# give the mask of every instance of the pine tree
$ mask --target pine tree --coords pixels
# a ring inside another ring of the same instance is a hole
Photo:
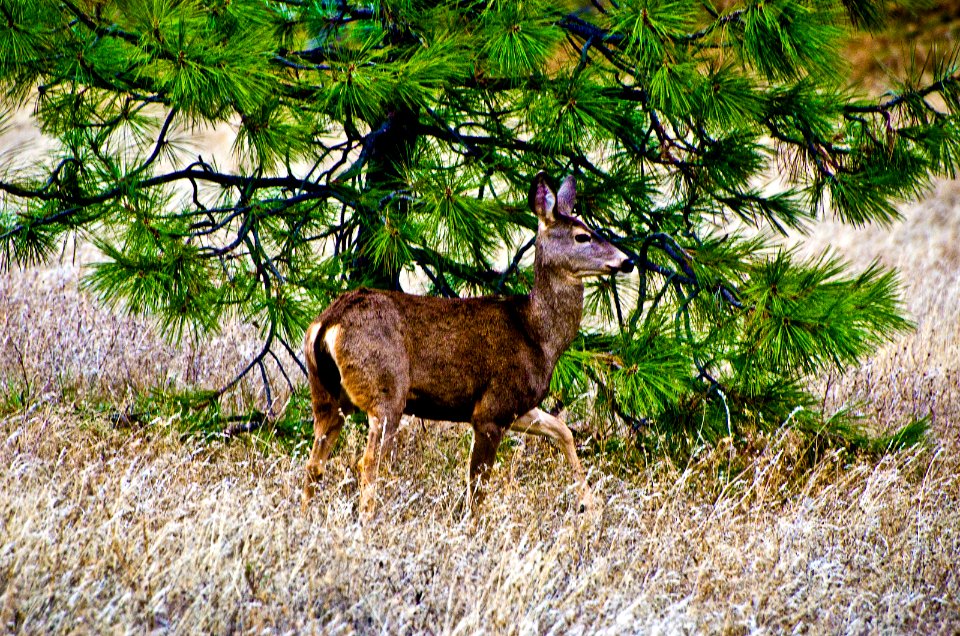
[[[831,214],[853,225],[896,221],[898,202],[921,194],[935,175],[954,176],[960,155],[960,84],[956,56],[941,56],[880,100],[865,98],[848,85],[842,43],[854,30],[879,28],[889,15],[883,0],[748,0],[715,6],[708,0],[597,0],[586,6],[534,0],[382,0],[0,0],[0,81],[5,109],[33,106],[40,129],[60,144],[39,169],[0,172],[0,248],[6,265],[42,262],[70,235],[93,241],[105,257],[87,275],[88,288],[107,304],[155,317],[169,337],[208,336],[231,318],[261,325],[263,348],[237,378],[297,348],[305,325],[338,293],[365,284],[447,296],[522,293],[529,287],[533,221],[523,197],[536,172],[577,175],[581,218],[605,232],[640,263],[640,277],[602,280],[590,285],[583,333],[556,368],[551,399],[597,420],[629,425],[651,449],[776,428],[787,422],[806,432],[855,438],[857,432],[817,415],[808,382],[819,373],[849,368],[894,334],[907,328],[895,273],[876,265],[858,274],[830,253],[810,260],[783,246],[783,237]],[[208,155],[179,150],[172,131],[224,122],[236,124],[237,171],[221,170]]]

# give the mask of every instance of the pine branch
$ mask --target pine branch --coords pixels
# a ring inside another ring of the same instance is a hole
[[[148,189],[184,180],[206,182],[243,191],[254,191],[264,189],[296,189],[308,191],[308,196],[297,197],[296,201],[332,198],[350,207],[356,207],[356,201],[344,193],[340,188],[316,183],[306,183],[294,177],[250,177],[235,175],[204,169],[187,168],[152,177],[136,182],[132,189],[137,190]],[[0,180],[0,190],[22,198],[61,202],[74,206],[49,216],[19,224],[0,235],[0,240],[5,240],[26,230],[62,222],[74,215],[91,207],[114,200],[126,195],[131,190],[121,186],[92,197],[77,197],[37,190],[29,190]]]
[[[264,345],[215,396],[217,400],[255,369],[270,407],[276,395],[265,368],[272,359],[289,387],[295,383],[279,353],[286,350],[303,370],[294,342],[314,311],[342,290],[362,284],[396,287],[404,270],[431,281],[433,293],[454,297],[464,287],[502,293],[521,284],[516,273],[536,242],[516,231],[530,228],[530,216],[517,212],[533,173],[576,174],[580,218],[635,259],[641,277],[591,287],[591,349],[607,357],[593,373],[567,373],[578,394],[593,393],[614,417],[640,431],[650,416],[658,431],[736,431],[782,421],[783,401],[803,402],[805,375],[825,365],[853,365],[883,338],[904,328],[895,279],[882,270],[846,277],[840,265],[822,267],[771,256],[779,239],[762,232],[798,227],[830,209],[850,223],[883,222],[896,216],[895,202],[918,194],[931,175],[960,167],[956,117],[960,80],[952,59],[936,64],[932,82],[871,103],[850,98],[833,75],[836,36],[847,20],[835,12],[798,12],[796,3],[715,10],[710,2],[624,3],[591,0],[595,12],[560,10],[548,3],[374,3],[279,0],[272,8],[250,1],[214,8],[208,3],[115,4],[23,3],[0,27],[0,79],[14,96],[26,96],[38,85],[37,117],[44,132],[59,139],[61,152],[36,179],[3,175],[0,238],[6,261],[33,262],[51,254],[68,229],[96,238],[108,260],[90,274],[91,289],[136,311],[155,315],[170,332],[215,330],[224,316],[240,315],[261,325]],[[180,159],[171,133],[179,122],[211,124],[239,119],[237,170],[218,169],[209,159]],[[759,227],[762,239],[746,239],[729,224],[730,241],[714,237],[729,218]],[[756,185],[783,164],[791,185],[771,195]],[[507,249],[513,253],[503,272],[490,265]],[[846,10],[868,24],[873,6]],[[951,113],[938,112],[927,99],[942,95]],[[146,26],[160,12],[165,17],[156,30]]]
[[[922,99],[934,93],[942,93],[948,89],[960,90],[960,72],[957,72],[935,81],[922,88],[903,92],[899,95],[877,104],[848,104],[843,106],[843,113],[851,120],[855,114],[888,114],[909,100],[918,98]]]
[[[523,257],[525,253],[534,247],[536,238],[532,238],[517,250],[509,265],[500,276],[495,287],[495,293],[502,293],[507,280],[515,273],[519,266],[520,261]]]
[[[170,128],[179,111],[175,106],[169,112],[163,123],[159,132],[151,155],[147,157],[141,165],[130,172],[127,178],[135,177],[144,172],[153,164],[159,156],[162,149],[166,143],[166,138]]]
[[[81,10],[75,3],[68,0],[59,0],[82,24],[101,37],[115,37],[135,46],[139,46],[142,40],[141,36],[123,30],[114,25],[110,27],[106,27],[99,25],[96,21]]]

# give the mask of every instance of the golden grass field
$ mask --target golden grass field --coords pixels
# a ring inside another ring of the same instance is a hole
[[[470,437],[466,426],[410,424],[401,440],[401,460],[381,481],[379,511],[367,525],[357,520],[354,467],[364,441],[350,429],[307,515],[300,514],[299,497],[305,445],[293,456],[260,437],[208,440],[182,435],[175,416],[120,426],[110,416],[153,387],[219,386],[233,375],[256,344],[237,328],[201,345],[166,345],[149,324],[98,307],[78,285],[89,251],[68,244],[61,259],[42,267],[0,273],[0,398],[0,543],[0,631],[14,633],[352,633],[539,634],[701,633],[960,634],[960,181],[937,182],[922,202],[903,205],[904,220],[890,228],[849,229],[827,221],[813,229],[803,248],[814,252],[831,247],[861,268],[874,259],[899,268],[915,330],[878,350],[863,366],[841,377],[816,379],[828,410],[864,399],[863,413],[881,431],[928,412],[933,419],[927,445],[875,459],[828,453],[810,468],[796,469],[806,449],[786,427],[754,452],[744,473],[731,480],[721,471],[728,448],[706,449],[686,466],[658,459],[628,475],[601,457],[583,457],[601,508],[596,515],[576,515],[574,483],[559,451],[543,441],[523,439],[503,451],[483,520],[463,521],[458,513]],[[237,409],[261,407],[258,385],[249,383],[231,399]],[[21,120],[19,134],[30,140],[29,126]]]

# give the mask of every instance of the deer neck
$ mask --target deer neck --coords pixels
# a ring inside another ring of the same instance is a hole
[[[584,288],[580,279],[563,272],[544,266],[538,253],[535,258],[535,276],[528,309],[528,323],[534,335],[540,344],[552,370],[559,357],[577,335],[582,316]]]

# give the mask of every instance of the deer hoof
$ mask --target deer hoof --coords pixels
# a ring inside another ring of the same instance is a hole
[[[593,514],[597,509],[595,501],[591,491],[585,491],[581,497],[578,506],[578,514]]]
[[[375,494],[370,487],[361,490],[358,508],[359,515],[362,521],[369,521],[373,516],[375,508]]]
[[[311,483],[306,483],[303,488],[301,504],[301,513],[306,514],[309,508],[310,501],[311,501],[315,493],[315,486]]]

